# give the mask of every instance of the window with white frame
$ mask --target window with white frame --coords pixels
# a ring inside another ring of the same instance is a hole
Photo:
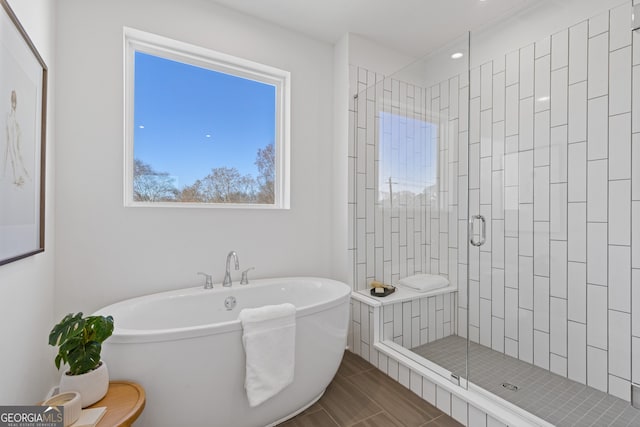
[[[275,68],[141,31],[125,28],[125,206],[202,206],[289,209],[289,107],[290,73]]]

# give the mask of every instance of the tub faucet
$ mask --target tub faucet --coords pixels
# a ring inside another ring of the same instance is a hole
[[[200,272],[196,273],[205,277],[205,282],[204,289],[212,289],[213,287],[212,276],[206,273]]]
[[[231,258],[235,259],[234,260],[235,265],[235,270],[239,270],[239,263],[237,254],[235,251],[231,251],[228,255],[226,261],[226,266],[225,275],[223,283],[224,288],[225,287],[230,287],[232,286],[232,282],[230,274],[230,266]]]

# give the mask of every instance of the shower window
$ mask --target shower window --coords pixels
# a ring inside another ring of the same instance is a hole
[[[437,135],[438,129],[436,124],[414,117],[390,113],[382,111],[379,115],[380,130],[378,179],[379,201],[391,200],[392,205],[396,197],[415,197],[421,194],[428,194],[435,190],[437,182],[437,139],[431,136]]]
[[[125,206],[204,206],[250,208],[289,208],[288,195],[289,73],[271,67],[135,30],[125,29],[125,159]]]

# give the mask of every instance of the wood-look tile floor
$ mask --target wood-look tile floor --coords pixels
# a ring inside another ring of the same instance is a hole
[[[281,424],[279,427],[445,427],[462,425],[397,382],[360,357],[346,350],[338,372],[320,400],[299,415]]]

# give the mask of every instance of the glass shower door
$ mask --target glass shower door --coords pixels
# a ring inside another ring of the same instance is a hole
[[[377,300],[383,303],[381,340],[386,345],[454,382],[466,377],[467,343],[467,239],[468,209],[467,196],[469,172],[467,159],[469,130],[469,33],[459,39],[390,76],[381,76],[364,69],[356,70],[361,89],[354,98],[353,190],[355,195],[353,208],[354,240],[357,248],[354,258],[354,275],[357,288],[365,292],[373,281],[396,285],[401,279],[422,274],[436,275],[448,279],[450,286],[420,293],[401,286],[396,293]]]
[[[632,4],[613,1],[592,3],[590,8],[560,7],[560,1],[538,1],[535,8],[507,18],[487,30],[471,34],[474,58],[470,71],[468,170],[469,231],[468,290],[469,382],[556,425],[609,425],[604,420],[593,422],[609,409],[591,403],[600,401],[619,406],[621,414],[631,396],[632,340],[632,269],[630,265],[632,201],[632,89],[635,85],[634,49],[637,41],[631,30]],[[564,399],[582,387],[591,398]]]

